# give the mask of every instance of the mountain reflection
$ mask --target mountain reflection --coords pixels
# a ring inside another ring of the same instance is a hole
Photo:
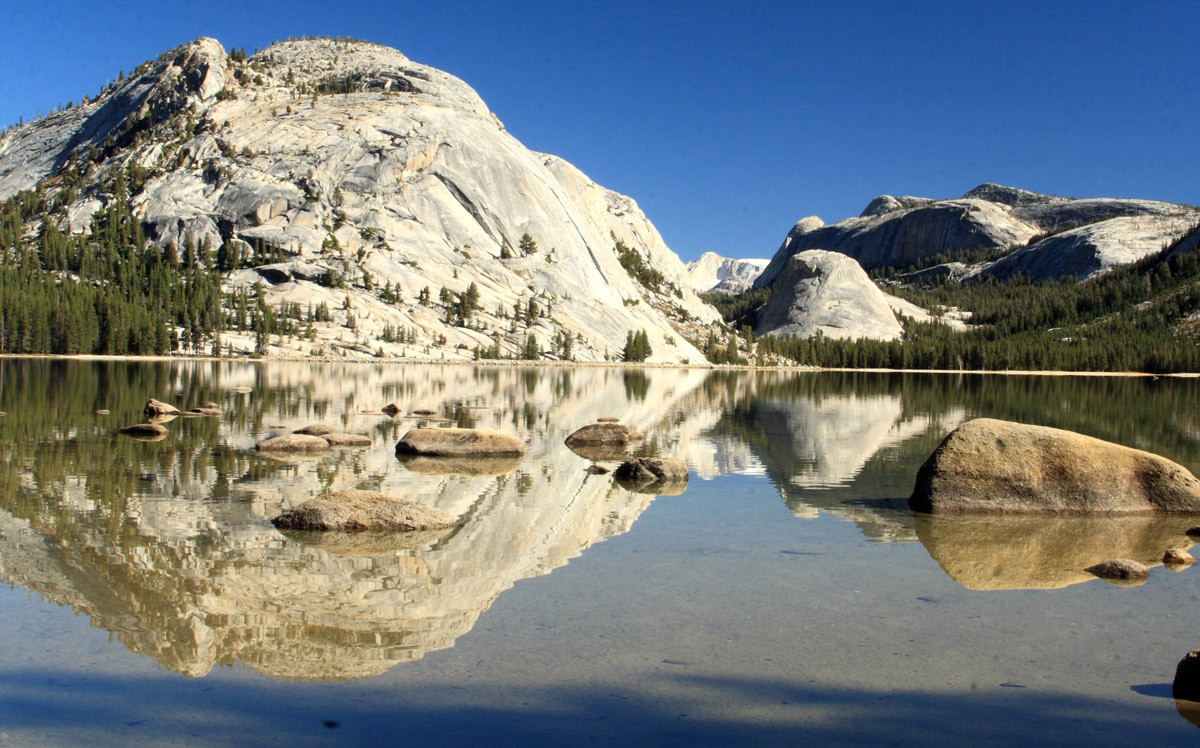
[[[241,663],[273,676],[296,679],[361,678],[454,644],[503,591],[522,579],[549,573],[603,539],[627,532],[656,496],[620,488],[609,476],[585,473],[590,461],[564,447],[565,436],[601,416],[614,416],[647,436],[629,454],[683,457],[697,476],[707,479],[732,472],[766,476],[798,517],[826,511],[855,522],[870,539],[921,539],[950,575],[965,585],[1058,583],[1058,573],[1027,569],[1018,558],[1034,552],[1051,559],[1057,531],[998,531],[917,521],[894,498],[907,494],[917,464],[951,428],[1006,396],[1009,409],[1044,407],[1047,392],[1013,400],[1007,383],[980,388],[962,378],[652,370],[153,362],[8,361],[0,361],[0,405],[11,414],[0,421],[0,578],[84,613],[128,647],[186,675],[203,676],[215,666]],[[419,500],[460,518],[450,532],[415,535],[281,534],[268,521],[281,511],[322,493],[351,487]],[[409,427],[442,420],[457,426],[499,429],[518,435],[527,448],[521,460],[445,461],[395,458],[394,444]],[[294,461],[274,461],[251,450],[256,441],[319,421],[373,438],[373,446]],[[140,442],[116,436],[117,428],[136,422],[149,396],[187,409],[209,399],[221,405],[223,418],[176,419],[161,442]],[[1177,528],[1091,530],[1093,537],[1140,537],[1156,548]],[[1010,558],[999,570],[972,570],[978,557]],[[1196,404],[1173,393],[1168,406],[1192,413]],[[394,419],[378,411],[392,401],[402,409]]]

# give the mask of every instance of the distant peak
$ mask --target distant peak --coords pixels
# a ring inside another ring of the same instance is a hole
[[[1006,186],[994,183],[983,183],[963,195],[964,199],[980,199],[1013,207],[1048,202],[1060,199],[1054,196],[1013,187]]]

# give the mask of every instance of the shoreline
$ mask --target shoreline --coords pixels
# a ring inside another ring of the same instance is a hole
[[[214,362],[262,364],[266,363],[363,364],[386,365],[454,366],[566,368],[601,368],[707,370],[715,371],[880,373],[885,374],[930,374],[953,375],[1115,377],[1148,378],[1200,378],[1200,372],[1163,373],[1044,370],[900,369],[874,368],[826,368],[802,365],[773,366],[667,363],[531,360],[497,360],[461,361],[382,358],[302,357],[216,357],[205,355],[181,355],[141,356],[85,354],[0,354],[0,361],[9,360],[111,361],[132,362]]]

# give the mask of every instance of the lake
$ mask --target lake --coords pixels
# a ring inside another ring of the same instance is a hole
[[[1197,571],[1153,567],[1147,584],[1123,588],[1080,571],[1117,555],[1154,563],[1168,546],[1187,546],[1188,518],[996,519],[915,517],[905,506],[918,467],[949,431],[971,417],[985,416],[1065,428],[1162,454],[1195,471],[1200,467],[1200,392],[1194,379],[313,364],[190,361],[150,362],[0,360],[0,580],[0,745],[495,745],[631,743],[649,745],[1139,745],[1196,740],[1199,717],[1170,696],[1175,665],[1199,644]],[[461,518],[457,529],[431,538],[283,535],[268,520],[329,489],[376,489],[427,503]],[[648,437],[631,454],[684,458],[692,474],[686,492],[667,496],[626,490],[562,444],[568,434],[602,416],[614,416]],[[527,448],[520,463],[479,468],[396,459],[395,441],[421,422],[497,429],[518,435]],[[295,460],[272,459],[252,450],[257,441],[316,422],[372,437],[373,446]],[[223,417],[174,419],[160,442],[118,436],[152,396],[186,410],[214,400]],[[393,401],[402,411],[393,419],[378,412]]]

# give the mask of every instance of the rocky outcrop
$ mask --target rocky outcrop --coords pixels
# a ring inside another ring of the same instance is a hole
[[[854,260],[842,254],[818,250],[811,250],[792,256],[785,271],[778,278],[771,299],[759,310],[756,334],[791,335],[802,337],[812,337],[819,334],[827,338],[893,340],[901,338],[903,329],[890,308],[883,294]]]
[[[1162,512],[1200,513],[1200,483],[1186,468],[1159,456],[1068,431],[990,419],[974,419],[952,432],[920,468],[909,504],[915,511],[936,513],[1039,514],[1132,514]]]
[[[345,490],[324,495],[295,507],[272,519],[272,524],[281,529],[321,531],[366,532],[401,532],[443,529],[453,527],[456,518],[445,512],[413,501],[376,492],[360,490]]]
[[[145,184],[132,195],[133,211],[154,243],[183,245],[187,236],[249,256],[261,244],[271,256],[226,276],[226,292],[264,284],[266,303],[330,307],[332,319],[314,322],[314,340],[271,338],[266,355],[324,355],[470,361],[478,347],[513,356],[531,334],[544,351],[570,338],[570,357],[583,361],[603,360],[630,331],[646,330],[656,362],[703,361],[703,355],[689,343],[721,320],[689,287],[686,268],[631,198],[606,190],[560,158],[528,150],[507,131],[468,84],[442,71],[413,62],[396,50],[364,42],[307,39],[274,44],[243,62],[227,56],[217,40],[203,39],[162,57],[84,106],[16,128],[0,140],[0,200],[45,180],[48,201],[60,194],[53,177],[70,163],[92,181],[118,165],[138,164],[149,171]],[[81,224],[112,197],[91,183],[66,206]],[[448,312],[473,284],[480,297],[469,326],[454,323]],[[226,331],[221,346],[249,353],[256,349],[252,335]],[[515,306],[523,310],[520,328],[510,329]],[[442,288],[454,297],[448,302],[437,298]],[[432,291],[433,300],[421,304],[422,291]]]
[[[1157,201],[1129,199],[1067,199],[994,184],[982,184],[957,199],[940,200],[882,195],[871,202],[861,215],[826,227],[819,219],[807,218],[793,228],[754,285],[761,288],[773,282],[784,270],[790,256],[812,249],[835,251],[857,259],[864,268],[888,267],[903,268],[916,264],[929,264],[930,258],[973,252],[977,262],[981,253],[987,260],[969,268],[941,266],[911,280],[948,275],[955,280],[979,275],[1007,278],[1021,273],[1039,281],[1070,277],[1081,279],[1145,257],[1182,235],[1200,219],[1200,213],[1186,206]],[[992,264],[993,259],[1008,252],[1013,253]]]
[[[397,455],[417,455],[429,457],[509,457],[523,455],[524,447],[520,440],[510,434],[492,430],[457,428],[416,428],[408,431],[396,445]]]
[[[719,293],[733,295],[739,294],[752,287],[754,282],[769,262],[765,259],[740,259],[723,257],[713,252],[706,252],[696,260],[687,264],[689,286],[698,292]]]

